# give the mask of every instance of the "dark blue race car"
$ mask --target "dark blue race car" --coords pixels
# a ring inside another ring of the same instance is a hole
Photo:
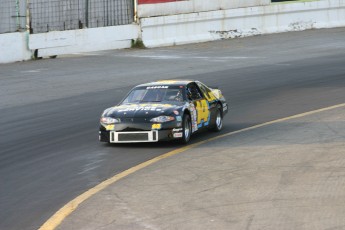
[[[186,144],[190,139],[191,135],[201,129],[205,128],[216,131],[220,131],[223,125],[222,121],[224,116],[228,110],[228,106],[220,90],[210,88],[198,81],[186,80],[165,80],[139,85],[133,88],[128,94],[123,101],[116,106],[106,109],[103,113],[100,120],[99,140],[103,142],[114,143],[153,142],[168,140],[177,140]]]

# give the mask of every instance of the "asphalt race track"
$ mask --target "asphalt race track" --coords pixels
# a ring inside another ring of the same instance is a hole
[[[158,79],[186,78],[199,80],[211,86],[219,86],[230,105],[230,112],[224,121],[224,133],[240,129],[276,119],[345,102],[345,27],[335,29],[315,30],[238,39],[174,47],[142,50],[122,50],[79,54],[43,60],[0,65],[0,229],[37,229],[52,215],[67,202],[108,178],[126,169],[165,153],[180,146],[175,143],[166,143],[119,145],[110,145],[98,142],[98,121],[102,110],[115,104],[136,84]],[[192,137],[191,143],[206,139],[218,134],[205,132]]]

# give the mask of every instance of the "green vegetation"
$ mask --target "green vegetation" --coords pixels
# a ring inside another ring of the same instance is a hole
[[[146,48],[143,42],[139,37],[137,40],[132,40],[131,48],[144,49]]]

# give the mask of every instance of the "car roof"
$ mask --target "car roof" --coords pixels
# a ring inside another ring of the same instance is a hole
[[[153,82],[143,84],[136,86],[139,87],[151,86],[168,85],[186,85],[192,82],[196,82],[193,80],[184,80],[178,79],[176,80],[160,80]]]

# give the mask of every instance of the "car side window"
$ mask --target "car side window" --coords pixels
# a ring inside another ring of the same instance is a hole
[[[190,83],[187,87],[187,94],[189,98],[189,99],[193,100],[197,100],[202,99],[202,95],[199,89],[195,83]]]
[[[200,89],[205,96],[207,96],[208,92],[205,86],[200,83],[197,83]]]
[[[199,82],[197,82],[198,85],[203,94],[206,98],[207,100],[211,101],[213,100],[212,96],[212,92],[211,91],[208,87],[203,84]]]

